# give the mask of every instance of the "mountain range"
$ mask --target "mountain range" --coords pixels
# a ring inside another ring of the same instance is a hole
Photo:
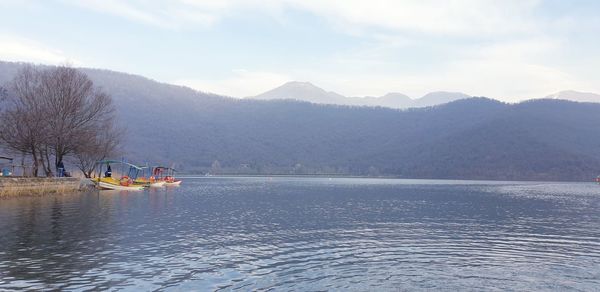
[[[381,106],[366,106],[328,105],[288,99],[275,95],[267,100],[230,98],[155,81],[139,76],[105,70],[81,68],[95,83],[112,96],[118,110],[119,122],[127,131],[124,149],[130,161],[141,163],[175,164],[181,171],[189,173],[304,174],[387,175],[410,178],[483,179],[508,180],[561,180],[590,181],[600,173],[600,136],[596,126],[600,124],[600,103],[578,102],[555,99],[568,97],[569,92],[557,96],[510,104],[487,98],[464,98],[431,107],[412,108],[400,110]],[[24,64],[0,61],[0,85],[8,82]],[[402,99],[401,95],[390,95],[390,99]]]
[[[348,97],[331,91],[327,91],[308,82],[291,81],[271,90],[255,96],[246,97],[250,99],[268,100],[285,99],[304,101],[320,104],[328,104],[358,106],[376,106],[403,109],[408,108],[433,106],[471,97],[472,96],[459,92],[438,91],[429,93],[419,98],[414,99],[402,93],[391,93],[378,97]],[[600,95],[595,93],[581,92],[570,90],[565,90],[543,97],[543,99],[553,99],[568,100],[580,102],[600,102]]]
[[[305,101],[320,104],[329,104],[359,106],[377,106],[402,109],[403,108],[432,106],[470,97],[469,95],[457,92],[448,92],[440,91],[430,93],[418,99],[412,99],[408,96],[400,93],[389,93],[380,97],[347,97],[334,92],[328,91],[318,87],[309,82],[302,82],[292,81],[284,84],[276,88],[255,96],[247,97],[253,99],[265,100],[286,99]]]

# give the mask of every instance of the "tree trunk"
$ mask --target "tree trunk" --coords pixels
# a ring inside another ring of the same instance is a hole
[[[63,162],[64,155],[65,154],[59,152],[55,153],[55,168],[58,172],[59,165]],[[64,169],[63,172],[65,171]]]
[[[50,158],[48,153],[48,149],[47,148],[44,152],[45,163],[44,169],[45,167],[45,172],[47,177],[52,177],[53,175],[51,167]]]
[[[32,175],[33,177],[37,177],[38,175],[38,171],[39,163],[36,150],[34,149],[36,148],[32,148],[32,156],[33,160],[32,171]]]
[[[21,152],[21,159],[22,175],[23,177],[27,177],[27,174],[25,164],[25,158],[27,154],[25,152]]]
[[[55,155],[55,169],[59,169],[58,168],[63,159],[63,155],[58,151],[54,151],[56,152]]]

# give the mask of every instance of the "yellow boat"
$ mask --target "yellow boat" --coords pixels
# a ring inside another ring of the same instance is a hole
[[[96,163],[99,167],[98,173],[99,173],[98,177],[93,179],[92,180],[98,189],[107,190],[142,190],[149,186],[149,184],[141,182],[136,182],[138,173],[142,170],[142,168],[132,164],[121,161],[113,160],[103,160]],[[129,168],[129,175],[123,175],[118,179],[113,176],[111,164],[119,164]],[[106,166],[106,171],[103,173],[104,166]]]
[[[98,189],[105,190],[143,190],[147,187],[144,185],[137,184],[125,182],[121,179],[121,181],[111,177],[105,177],[101,178],[94,178],[93,181]]]

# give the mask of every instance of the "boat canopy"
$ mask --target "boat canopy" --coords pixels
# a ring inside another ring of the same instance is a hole
[[[170,170],[175,172],[176,171],[175,169],[171,167],[157,166],[158,167],[154,167],[154,169],[166,170]]]
[[[146,168],[148,167],[143,167],[137,166],[133,164],[122,161],[116,160],[102,160],[95,163],[98,164],[123,164],[129,166],[138,170],[143,170],[141,169]]]

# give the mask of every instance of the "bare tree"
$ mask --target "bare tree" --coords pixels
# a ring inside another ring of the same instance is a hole
[[[44,120],[44,107],[43,102],[39,93],[41,85],[40,72],[31,66],[27,66],[18,73],[8,87],[8,93],[2,107],[2,111],[0,114],[0,137],[7,147],[15,151],[28,154],[32,156],[32,167],[34,176],[38,176],[39,165],[42,155],[42,150],[47,138],[47,124]]]
[[[115,112],[111,97],[95,87],[90,79],[83,73],[73,68],[65,66],[39,70],[30,65],[21,70],[9,85],[6,92],[0,89],[0,138],[6,147],[16,152],[31,155],[33,174],[37,176],[41,166],[46,176],[53,176],[53,170],[58,168],[69,155],[77,156],[84,174],[90,174],[89,161],[102,159],[116,150],[122,136],[121,132],[114,124]],[[3,101],[2,96],[7,97]]]
[[[83,73],[74,68],[67,66],[61,66],[43,71],[41,78],[42,89],[41,94],[43,98],[46,120],[49,126],[48,151],[44,152],[44,159],[49,160],[49,152],[53,153],[55,169],[59,166],[67,155],[72,154],[98,136],[98,132],[106,131],[100,126],[109,124],[114,118],[114,108],[111,97],[94,86],[92,81]]]
[[[124,133],[121,129],[116,127],[112,121],[110,121],[103,124],[98,124],[99,128],[95,131],[89,133],[79,139],[80,143],[74,153],[75,163],[82,172],[86,178],[90,178],[98,161],[103,160],[111,156],[116,156],[120,151],[119,147],[123,137],[124,137]]]

